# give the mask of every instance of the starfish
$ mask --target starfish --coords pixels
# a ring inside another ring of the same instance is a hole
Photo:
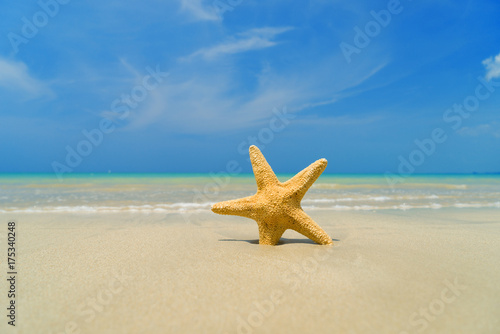
[[[253,145],[248,149],[258,189],[256,194],[248,197],[216,203],[211,208],[214,213],[226,215],[235,215],[253,219],[257,222],[259,230],[259,244],[268,245],[276,245],[285,231],[289,228],[300,233],[321,245],[329,245],[333,244],[332,240],[325,231],[308,216],[302,209],[300,203],[306,192],[323,172],[327,165],[327,159],[319,159],[287,181],[282,183],[278,179],[263,155],[257,147]]]

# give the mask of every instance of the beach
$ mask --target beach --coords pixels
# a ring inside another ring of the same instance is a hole
[[[2,179],[1,186],[4,204],[0,213],[2,244],[6,239],[7,221],[15,221],[17,232],[17,327],[8,326],[5,319],[0,326],[5,333],[301,333],[497,333],[500,327],[500,268],[498,264],[500,249],[500,210],[496,206],[499,178],[443,177],[415,179],[394,189],[385,184],[382,177],[321,177],[303,200],[303,208],[334,240],[334,246],[320,246],[294,231],[286,231],[279,246],[259,246],[257,226],[254,221],[240,217],[215,215],[209,211],[209,201],[235,198],[255,191],[255,184],[251,177],[232,178],[218,188],[202,187],[213,182],[213,177],[159,177],[149,178],[82,177],[60,183],[49,178]],[[1,280],[2,305],[7,305],[7,280]]]
[[[229,0],[107,1],[34,0],[1,2],[0,103],[0,327],[0,334],[500,334],[500,1],[390,1],[253,1]]]

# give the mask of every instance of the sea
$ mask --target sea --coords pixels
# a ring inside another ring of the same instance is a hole
[[[0,174],[0,213],[102,213],[125,212],[179,214],[209,211],[211,203],[248,196],[257,192],[253,174],[230,175],[226,174],[70,174],[59,180],[54,174]],[[409,210],[430,209],[439,210],[449,208],[500,208],[500,175],[464,175],[460,174],[414,175],[403,178],[397,183],[392,182],[383,175],[342,175],[323,174],[310,189],[302,201],[303,210]],[[285,181],[294,175],[278,175],[281,182]]]

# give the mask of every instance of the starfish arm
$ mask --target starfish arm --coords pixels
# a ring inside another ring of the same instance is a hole
[[[289,215],[291,223],[288,227],[300,233],[319,244],[324,245],[329,245],[334,244],[332,240],[326,232],[310,217],[301,209],[295,209],[290,212]]]
[[[276,176],[272,169],[261,152],[256,146],[252,145],[249,149],[249,153],[253,170],[257,184],[258,190],[264,189],[267,186],[271,186],[279,184],[279,181]]]
[[[256,205],[254,196],[251,196],[243,198],[216,203],[211,206],[211,210],[215,213],[225,215],[234,215],[241,216],[249,218],[252,218],[255,214]]]
[[[322,173],[325,169],[327,165],[327,159],[319,159],[307,167],[297,174],[292,178],[284,183],[283,182],[283,186],[288,187],[297,197],[299,201],[302,199],[307,191],[318,178]]]
[[[263,220],[258,220],[259,236],[259,244],[264,245],[276,245],[287,228],[283,226],[270,222]]]
[[[259,149],[252,145],[249,149],[250,157],[258,189],[255,195],[239,199],[216,203],[212,205],[212,212],[220,214],[241,216],[253,219],[258,223],[259,231],[259,243],[266,245],[276,245],[286,229],[293,229],[321,245],[329,245],[333,244],[332,240],[325,231],[308,216],[301,208],[300,202],[307,191],[327,167],[326,159],[319,159],[283,184],[279,181]]]

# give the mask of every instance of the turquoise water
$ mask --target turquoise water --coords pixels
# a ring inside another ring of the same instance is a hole
[[[231,176],[223,174],[72,174],[60,181],[52,174],[0,174],[0,212],[30,212],[34,213],[49,212],[141,212],[181,213],[209,210],[210,204],[219,201],[252,195],[256,190],[253,174]],[[448,208],[500,208],[500,175],[417,175],[408,177],[396,184],[391,184],[384,175],[336,175],[326,174],[321,176],[308,192],[301,204],[306,210],[385,210],[389,209],[404,210],[427,208],[435,209]],[[279,175],[280,180],[284,181],[293,175]]]

